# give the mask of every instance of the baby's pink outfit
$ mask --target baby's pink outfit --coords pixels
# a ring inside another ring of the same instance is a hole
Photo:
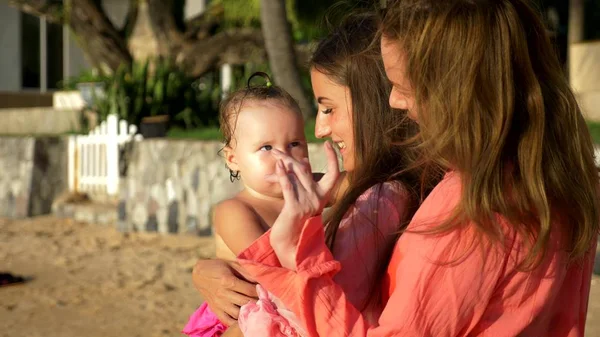
[[[238,323],[241,330],[245,336],[266,336],[273,337],[277,336],[294,337],[308,337],[307,333],[302,327],[299,321],[291,311],[283,307],[279,300],[259,285],[257,285],[257,291],[259,299],[256,303],[250,303],[241,307],[240,313],[238,319]]]
[[[220,337],[228,328],[218,319],[216,315],[208,306],[205,301],[190,317],[188,322],[181,332],[191,337],[214,337],[212,336]]]
[[[376,298],[381,287],[377,273],[383,259],[386,263],[389,256],[386,255],[394,245],[402,222],[406,216],[408,197],[406,190],[397,182],[390,182],[372,187],[360,196],[341,221],[337,234],[333,254],[343,267],[333,279],[341,286],[350,302],[357,307],[362,308],[361,313],[372,323],[377,322],[383,308],[383,303]],[[258,301],[241,306],[238,324],[244,335],[250,337],[305,337],[309,335],[294,314],[283,306],[276,297],[257,284]],[[220,336],[227,329],[205,303],[193,315],[182,332],[192,337],[207,337]]]
[[[259,285],[256,285],[259,301],[247,304],[241,307],[238,319],[238,323],[241,330],[245,336],[262,336],[273,337],[277,336],[288,337],[304,337],[308,336],[306,332],[302,327],[291,311],[287,310],[281,305],[280,301],[270,294]],[[207,337],[220,336],[228,329],[225,325],[219,321],[216,315],[208,306],[205,302],[193,313],[182,332],[191,337]]]

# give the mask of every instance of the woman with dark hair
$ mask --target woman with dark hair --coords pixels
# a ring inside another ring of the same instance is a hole
[[[337,260],[341,262],[343,269],[335,278],[345,291],[349,299],[371,322],[377,322],[382,307],[380,281],[383,276],[393,245],[402,229],[408,222],[418,204],[420,190],[417,170],[407,171],[408,152],[404,146],[399,145],[415,134],[417,125],[408,119],[405,111],[391,108],[388,103],[388,95],[391,87],[385,76],[379,45],[373,44],[379,25],[378,16],[368,13],[351,15],[317,46],[310,63],[312,86],[318,106],[315,131],[318,138],[330,138],[341,154],[344,169],[344,173],[336,183],[332,205],[325,218],[327,245]],[[227,303],[221,307],[213,298],[216,291],[205,292],[206,283],[204,265],[216,262],[200,261],[195,269],[195,283],[217,315],[234,317],[238,315],[234,306],[240,307],[249,300],[239,294],[233,294],[238,302]],[[328,172],[321,182],[328,179],[335,172]]]

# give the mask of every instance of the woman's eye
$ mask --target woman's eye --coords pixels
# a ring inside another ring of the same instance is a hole
[[[291,148],[295,147],[300,146],[301,143],[299,142],[291,142],[289,145],[290,149]]]
[[[272,150],[272,146],[270,145],[265,145],[261,147],[260,150],[263,151],[268,151]]]
[[[332,112],[332,108],[328,108],[320,111],[322,112],[320,113],[326,114],[330,114]]]

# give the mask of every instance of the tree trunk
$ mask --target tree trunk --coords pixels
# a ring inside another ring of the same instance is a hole
[[[285,0],[261,0],[261,22],[265,45],[271,69],[273,73],[275,81],[284,89],[288,91],[299,103],[304,119],[306,119],[312,115],[313,107],[306,95],[301,84],[301,79],[297,64],[293,38],[290,25],[287,19],[286,4]]]
[[[66,17],[66,21],[74,32],[83,48],[82,48],[92,63],[103,71],[109,73],[113,72],[123,63],[130,64],[133,60],[127,48],[125,41],[118,30],[112,24],[104,12],[97,6],[93,0],[72,0],[70,9]]]
[[[176,55],[181,48],[183,37],[181,33],[178,29],[174,17],[174,0],[146,0],[148,5],[147,7],[152,29],[156,38],[158,43],[159,53],[162,56],[167,56]]]

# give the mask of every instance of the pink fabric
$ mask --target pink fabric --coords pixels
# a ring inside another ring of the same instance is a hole
[[[282,337],[306,337],[307,333],[302,327],[291,311],[283,307],[279,300],[265,290],[259,285],[257,285],[258,301],[247,304],[241,307],[238,319],[238,325],[245,336]]]
[[[371,297],[380,297],[377,270],[382,262],[388,262],[386,254],[395,242],[402,221],[406,215],[408,196],[403,187],[398,183],[389,182],[372,187],[363,193],[344,217],[340,223],[334,248],[334,256],[340,261],[342,268],[334,277],[353,305],[359,308],[366,319],[374,324],[380,316],[383,306],[380,301],[370,301]],[[277,337],[282,336],[309,336],[294,313],[288,309],[272,294],[257,286],[260,300],[256,304],[252,303],[242,306],[238,323],[245,336]]]
[[[397,242],[388,271],[390,297],[378,322],[373,324],[358,310],[334,279],[341,267],[324,243],[324,232],[320,216],[308,220],[300,236],[296,256],[296,272],[283,268],[277,262],[277,256],[270,245],[268,232],[240,255],[238,260],[249,273],[293,311],[311,336],[412,336],[470,337],[477,336],[521,336],[584,337],[584,331],[596,243],[579,263],[568,263],[568,254],[564,249],[564,239],[557,229],[561,227],[558,218],[554,222],[548,251],[539,265],[532,271],[524,271],[518,268],[527,251],[522,239],[501,217],[497,218],[504,226],[506,242],[502,245],[480,239],[470,223],[448,233],[437,235],[426,235],[417,231],[439,225],[451,216],[460,200],[462,186],[459,174],[449,173],[428,196],[410,222],[408,229]],[[480,245],[469,245],[475,238]]]
[[[208,307],[207,303],[203,303],[190,317],[188,322],[181,332],[191,337],[206,337],[221,336],[228,328],[222,323],[221,323],[214,312]]]
[[[402,222],[406,220],[409,200],[409,195],[402,185],[396,182],[389,182],[372,187],[360,196],[341,221],[336,237],[336,241],[332,252],[334,257],[341,265],[341,269],[332,279],[342,288],[348,299],[370,322],[376,323],[384,307],[377,299],[380,295],[380,270],[384,270],[390,257],[390,253],[398,237]]]
[[[406,216],[408,194],[401,184],[396,182],[389,182],[369,188],[362,194],[348,211],[340,223],[333,254],[341,262],[342,270],[333,277],[345,293],[350,303],[357,307],[369,322],[375,323],[380,315],[383,308],[381,301],[370,301],[372,297],[380,297],[380,287],[377,273],[381,263],[386,263],[388,258],[387,254],[394,244],[402,222]],[[271,294],[260,288],[259,296],[261,300],[257,303],[243,306],[240,313],[239,325],[246,336],[262,336],[267,337],[288,336],[286,333],[297,333],[290,336],[309,336],[293,312],[287,309]],[[279,265],[276,256],[272,255],[271,265]],[[191,319],[187,327],[194,327]]]

